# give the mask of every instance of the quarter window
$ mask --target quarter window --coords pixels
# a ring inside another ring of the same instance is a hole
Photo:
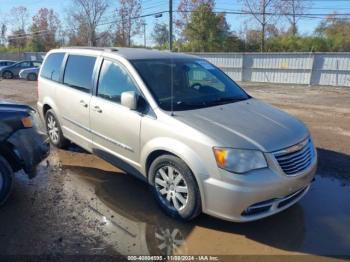
[[[69,86],[85,92],[89,92],[92,88],[92,79],[94,67],[96,59],[95,57],[76,55],[69,55],[65,70],[64,78],[63,83]]]
[[[46,59],[41,72],[41,77],[42,77],[58,82],[61,71],[61,67],[63,59],[64,59],[65,53],[51,53]]]
[[[104,60],[101,70],[99,80],[97,96],[107,99],[114,102],[120,103],[121,99],[121,93],[128,91],[134,91],[139,93],[137,88],[128,73],[123,67],[116,63],[106,60]]]

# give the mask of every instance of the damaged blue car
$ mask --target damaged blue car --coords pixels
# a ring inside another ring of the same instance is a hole
[[[14,180],[14,173],[23,169],[30,179],[36,176],[36,167],[49,153],[49,146],[46,135],[41,131],[40,124],[40,120],[37,115],[35,110],[29,106],[21,104],[17,104],[4,102],[0,102],[0,205],[4,204],[10,194]]]

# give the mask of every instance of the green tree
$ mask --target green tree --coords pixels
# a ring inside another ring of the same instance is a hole
[[[203,52],[214,51],[221,51],[225,50],[225,46],[229,41],[229,39],[233,40],[231,36],[232,36],[225,18],[225,14],[215,14],[211,5],[207,4],[203,4],[194,9],[191,15],[190,20],[187,24],[184,31],[187,41],[187,45],[191,51],[199,51]]]
[[[346,18],[338,18],[335,14],[322,21],[315,31],[317,35],[321,37],[326,38],[330,45],[330,51],[342,52],[346,52],[350,51],[350,21]]]

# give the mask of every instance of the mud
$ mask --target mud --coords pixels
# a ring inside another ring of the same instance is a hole
[[[350,89],[329,87],[310,87],[244,84],[249,94],[281,108],[303,120],[308,126],[314,138],[318,151],[320,163],[315,182],[308,193],[299,203],[279,214],[256,222],[241,224],[227,222],[204,215],[189,223],[184,223],[166,216],[160,211],[147,187],[144,183],[113,166],[73,145],[66,151],[53,149],[49,158],[38,166],[38,176],[30,181],[20,171],[16,176],[16,182],[14,191],[6,205],[0,208],[0,254],[43,255],[81,254],[86,255],[141,255],[156,254],[267,255],[305,254],[321,256],[327,258],[350,254]],[[24,102],[35,105],[36,95],[36,83],[16,80],[10,81],[0,81],[0,98]]]

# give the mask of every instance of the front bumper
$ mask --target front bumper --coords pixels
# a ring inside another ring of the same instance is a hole
[[[20,165],[28,175],[32,179],[35,175],[35,168],[42,160],[48,156],[49,152],[49,145],[48,141],[47,136],[34,127],[32,128],[21,129],[17,131],[9,138],[6,140],[14,146],[15,153],[21,162]]]
[[[22,79],[26,79],[28,74],[23,72],[20,72],[19,74],[19,78]]]
[[[317,156],[307,170],[298,176],[288,176],[276,169],[267,168],[253,171],[245,175],[234,174],[220,169],[220,173],[221,179],[209,178],[203,182],[204,197],[203,212],[208,214],[225,220],[237,222],[246,222],[255,220],[270,216],[288,208],[300,200],[307,192],[314,177],[317,167]]]

